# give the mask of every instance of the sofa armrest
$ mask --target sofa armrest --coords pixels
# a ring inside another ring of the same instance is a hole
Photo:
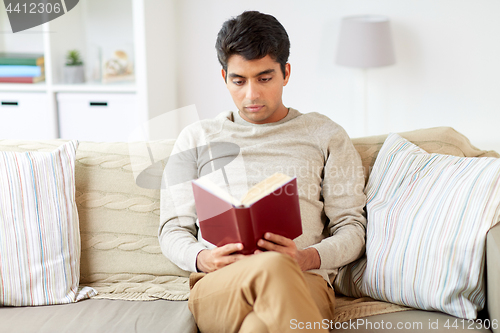
[[[489,316],[491,321],[496,320],[496,323],[500,324],[500,279],[498,278],[500,275],[500,223],[490,229],[487,235],[486,250],[487,283],[487,289],[486,287],[487,294],[486,298]],[[500,327],[492,330],[495,333],[500,333]],[[492,327],[497,327],[496,325]]]

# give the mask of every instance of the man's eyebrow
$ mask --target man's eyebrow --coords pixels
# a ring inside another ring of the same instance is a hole
[[[274,73],[276,71],[273,69],[269,69],[264,71],[263,71],[257,74],[256,76],[258,76],[268,74]]]
[[[256,77],[267,74],[270,74],[275,72],[275,69],[268,69],[261,72],[254,76]],[[245,78],[244,76],[234,73],[230,73],[227,75],[231,78]]]
[[[244,78],[244,76],[234,73],[229,73],[228,77],[229,76],[231,78]]]

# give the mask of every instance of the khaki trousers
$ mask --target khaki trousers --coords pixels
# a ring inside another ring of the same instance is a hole
[[[334,291],[320,275],[301,271],[298,265],[291,257],[275,252],[267,252],[250,256],[209,274],[197,273],[191,274],[190,279],[191,291],[188,304],[199,328],[202,333],[245,332],[259,333],[274,332],[278,333],[303,331],[312,332],[328,332],[322,324],[322,319],[328,319],[328,323],[333,318],[335,303]]]

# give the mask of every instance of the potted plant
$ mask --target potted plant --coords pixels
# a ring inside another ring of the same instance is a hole
[[[64,79],[65,83],[81,83],[85,82],[84,71],[84,67],[82,59],[80,54],[78,50],[69,50],[66,56],[66,64],[64,68]]]

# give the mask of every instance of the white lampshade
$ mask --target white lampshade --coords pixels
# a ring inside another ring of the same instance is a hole
[[[354,16],[342,18],[337,54],[336,63],[343,66],[362,68],[368,68],[386,66],[391,65],[395,63],[395,58],[389,19],[383,16]]]

